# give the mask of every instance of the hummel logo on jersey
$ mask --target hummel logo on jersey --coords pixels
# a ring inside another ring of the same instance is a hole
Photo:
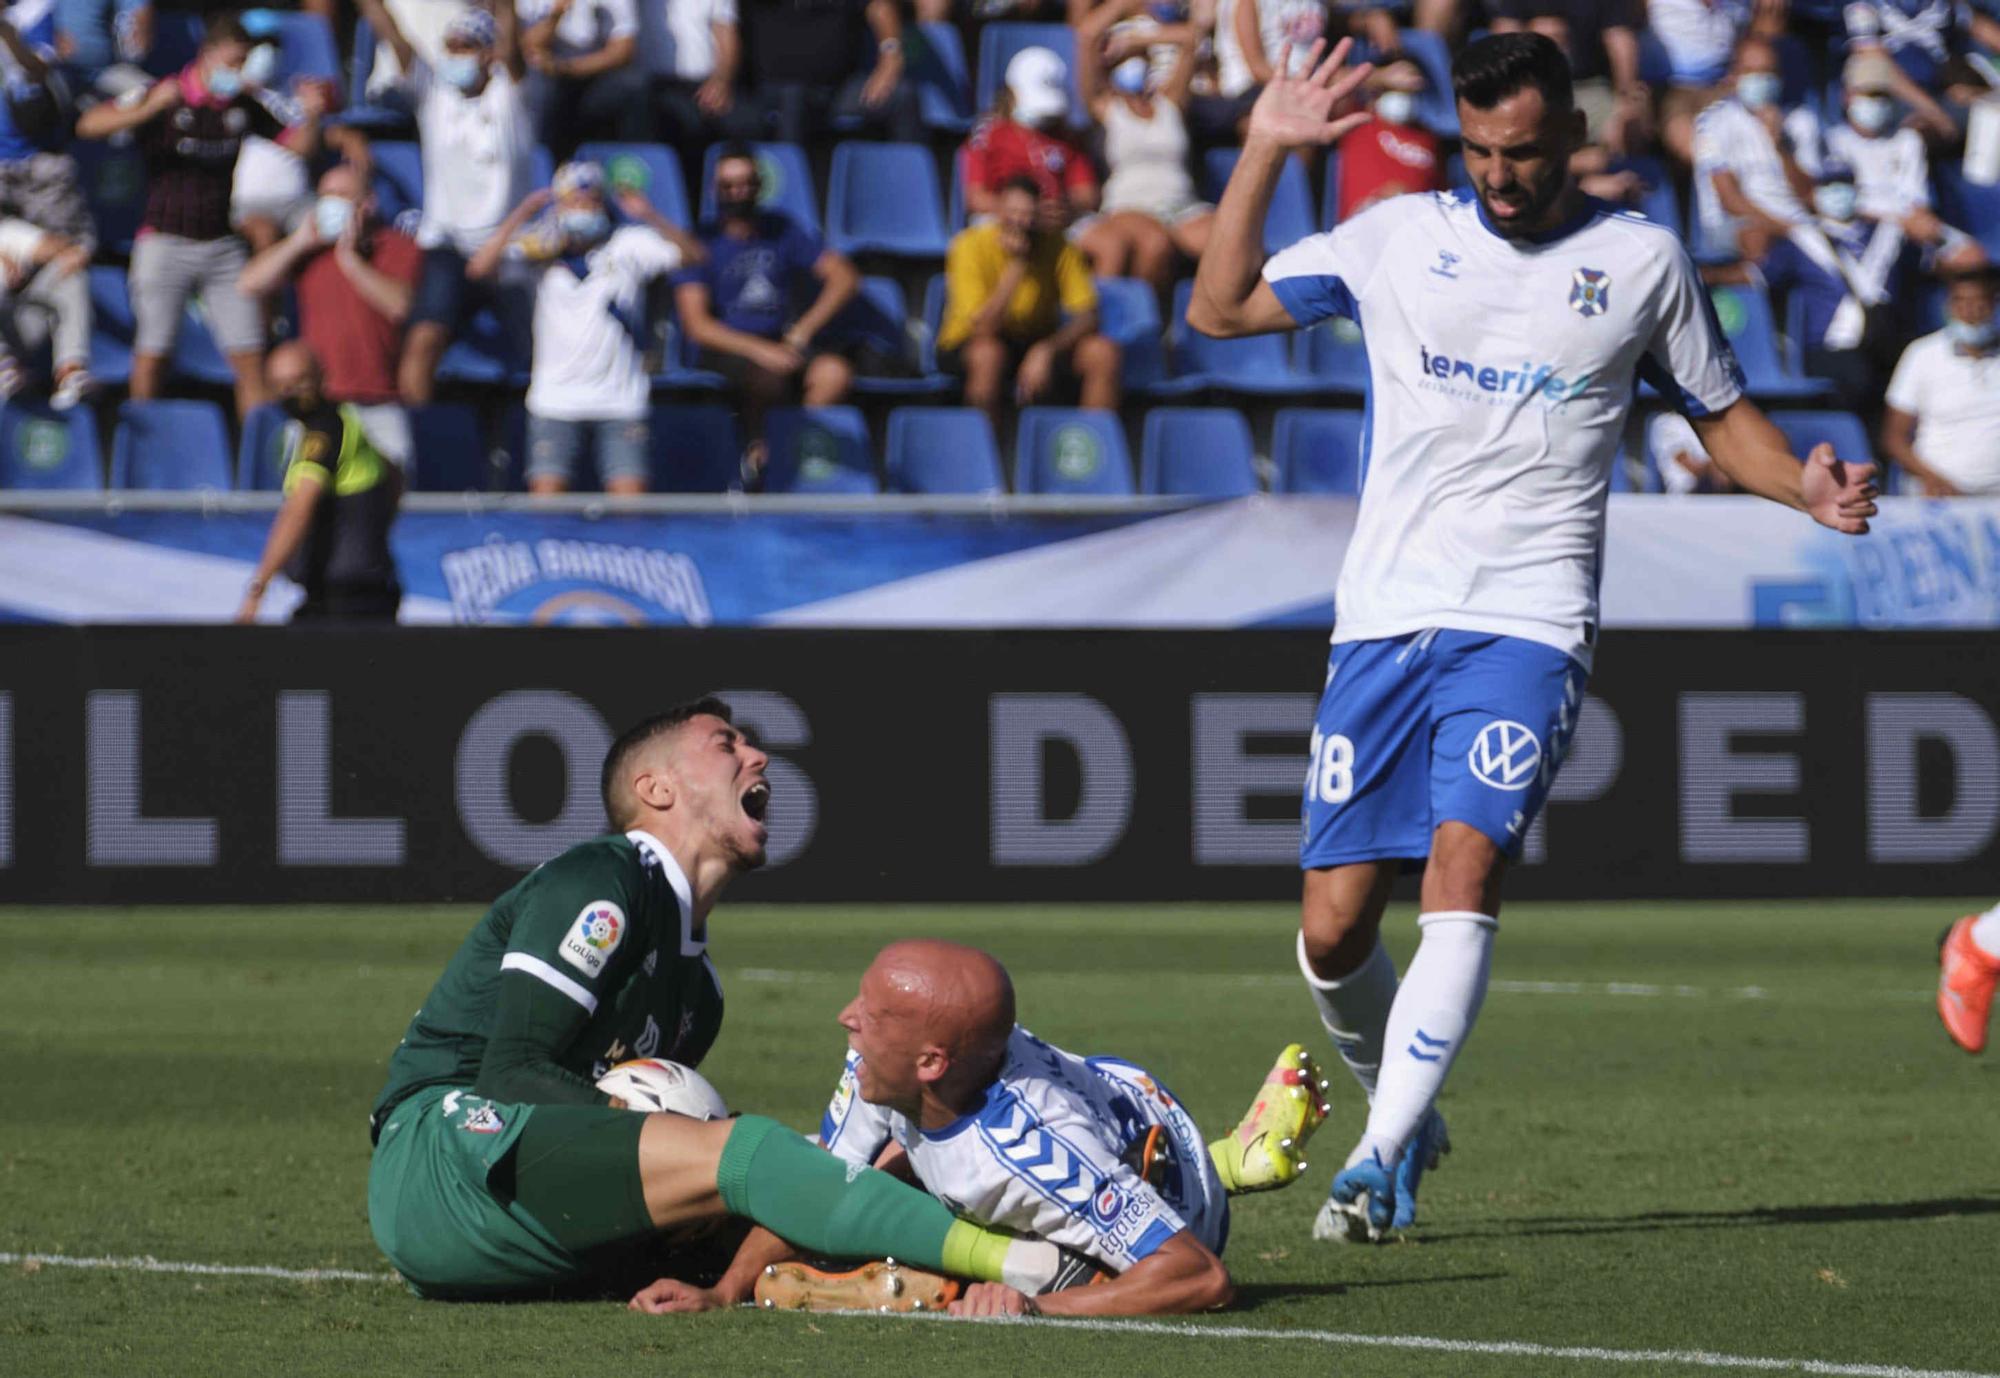
[[[1450,279],[1456,280],[1458,276],[1456,267],[1462,261],[1461,256],[1446,250],[1438,250],[1439,263],[1431,267],[1429,271],[1436,275]]]
[[[1553,364],[1534,364],[1524,360],[1515,368],[1500,368],[1435,352],[1420,344],[1420,365],[1422,374],[1445,385],[1431,389],[1459,396],[1476,397],[1472,390],[1498,398],[1539,395],[1551,403],[1565,403],[1581,395],[1592,381],[1593,375],[1585,374],[1574,380],[1563,379]],[[1467,387],[1455,386],[1461,378]]]
[[[1495,720],[1482,729],[1473,743],[1468,759],[1471,769],[1481,781],[1497,789],[1516,791],[1526,789],[1536,777],[1541,761],[1541,748],[1537,736],[1525,725],[1508,720]]]

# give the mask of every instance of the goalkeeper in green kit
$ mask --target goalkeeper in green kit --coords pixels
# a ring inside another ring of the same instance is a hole
[[[764,861],[767,757],[733,726],[728,705],[708,698],[647,718],[612,744],[601,776],[606,814],[618,832],[580,844],[541,866],[497,901],[461,945],[398,1045],[371,1117],[370,1221],[377,1243],[420,1297],[467,1298],[550,1295],[608,1282],[611,1263],[731,1215],[752,1219],[804,1250],[832,1256],[889,1257],[979,1280],[1031,1280],[1057,1267],[1053,1246],[990,1232],[956,1218],[934,1198],[873,1168],[858,1172],[801,1136],[760,1115],[713,1121],[626,1111],[593,1084],[616,1061],[653,1055],[695,1066],[716,1040],[724,1008],[718,978],[705,953],[709,913],[729,880]]]

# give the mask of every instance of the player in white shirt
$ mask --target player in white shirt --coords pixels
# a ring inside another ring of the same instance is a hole
[[[1584,198],[1566,169],[1585,133],[1561,50],[1539,34],[1500,34],[1467,46],[1453,66],[1470,192],[1397,197],[1263,260],[1261,228],[1283,161],[1294,148],[1333,143],[1362,116],[1330,117],[1368,69],[1343,70],[1345,43],[1303,78],[1275,80],[1263,89],[1195,281],[1187,322],[1208,335],[1236,336],[1307,327],[1336,314],[1356,319],[1367,343],[1370,390],[1360,513],[1336,591],[1336,627],[1305,790],[1300,963],[1327,1029],[1372,1102],[1365,1132],[1336,1179],[1315,1234],[1365,1238],[1414,1219],[1415,1181],[1442,1145],[1434,1102],[1484,1000],[1506,866],[1544,800],[1575,723],[1596,635],[1608,473],[1641,375],[1689,418],[1714,463],[1738,485],[1856,535],[1875,511],[1872,466],[1842,464],[1824,444],[1802,465],[1780,432],[1743,394],[1741,374],[1675,231]],[[1424,859],[1418,951],[1400,983],[1378,934],[1391,883],[1406,860]]]
[[[650,465],[650,381],[643,357],[648,286],[684,264],[707,256],[701,242],[661,217],[639,191],[621,192],[618,205],[628,223],[614,227],[605,202],[603,169],[581,160],[556,169],[551,193],[531,193],[467,265],[468,279],[485,282],[508,264],[521,265],[535,277],[532,362],[527,397],[527,480],[531,493],[554,494],[569,489],[585,450],[591,452],[606,493],[643,494]]]
[[[409,317],[397,383],[407,406],[432,400],[437,366],[454,334],[482,307],[493,306],[513,348],[525,357],[532,309],[527,283],[507,273],[476,291],[469,286],[465,266],[530,190],[535,142],[513,0],[493,0],[493,10],[465,7],[445,26],[442,54],[434,66],[413,48],[380,0],[359,0],[362,15],[401,63],[416,107],[424,186],[422,216],[415,236],[425,261]]]
[[[1145,1069],[1116,1057],[1080,1057],[1039,1039],[1016,1023],[1014,991],[1004,967],[986,952],[952,943],[917,939],[893,944],[878,954],[840,1018],[851,1047],[819,1134],[823,1147],[858,1168],[872,1165],[913,1178],[961,1218],[1057,1246],[1062,1255],[1027,1256],[1003,1284],[976,1284],[951,1307],[956,1314],[1138,1314],[1200,1310],[1227,1304],[1232,1288],[1219,1258],[1229,1231],[1228,1193],[1280,1187],[1299,1176],[1305,1144],[1324,1113],[1317,1068],[1297,1044],[1284,1051],[1238,1132],[1210,1147],[1183,1105]],[[752,1233],[713,1292],[662,1281],[634,1298],[640,1310],[690,1310],[757,1297],[764,1305],[825,1309],[862,1304],[885,1279],[882,1263],[834,1274],[793,1263],[791,1246],[767,1232]],[[951,1295],[941,1280],[922,1275],[936,1301]]]
[[[2000,287],[2000,270],[1988,267],[1954,276],[1948,291],[1945,327],[1910,344],[1899,361],[1886,391],[1882,441],[1884,453],[1915,479],[1926,497],[2000,494],[2000,319],[1996,319],[1996,287]]]

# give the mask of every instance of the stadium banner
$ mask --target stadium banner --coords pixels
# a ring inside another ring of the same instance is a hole
[[[1324,628],[1331,623],[1334,587],[1358,506],[1351,498],[1259,497],[1199,506],[1159,502],[1074,507],[1042,500],[975,501],[656,499],[631,511],[575,500],[537,510],[529,499],[461,500],[433,495],[411,499],[393,539],[407,595],[401,620],[425,624],[914,627]],[[1758,498],[1616,496],[1611,501],[1602,592],[1605,627],[2000,627],[2000,501],[1888,499],[1871,538],[1849,541]],[[233,495],[207,504],[189,497],[176,506],[111,499],[81,507],[19,502],[0,516],[0,620],[61,623],[226,622],[234,614],[268,532],[273,499]],[[298,595],[283,585],[265,601],[266,620],[283,620]]]
[[[612,736],[650,711],[709,690],[724,693],[773,755],[770,865],[739,883],[732,900],[1288,901],[1297,891],[1298,798],[1327,646],[1312,632],[874,632],[699,630],[0,627],[0,902],[487,901],[561,848],[603,829],[597,774]],[[1532,828],[1510,894],[1567,898],[1989,894],[2000,869],[2000,690],[1990,635],[1964,632],[1633,632],[1607,636],[1546,816]]]

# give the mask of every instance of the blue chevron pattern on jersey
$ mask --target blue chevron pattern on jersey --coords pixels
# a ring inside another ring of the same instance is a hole
[[[1102,1181],[1090,1159],[1048,1128],[1010,1091],[995,1099],[980,1115],[978,1129],[982,1140],[1000,1163],[1037,1192],[1074,1215],[1086,1212]]]

